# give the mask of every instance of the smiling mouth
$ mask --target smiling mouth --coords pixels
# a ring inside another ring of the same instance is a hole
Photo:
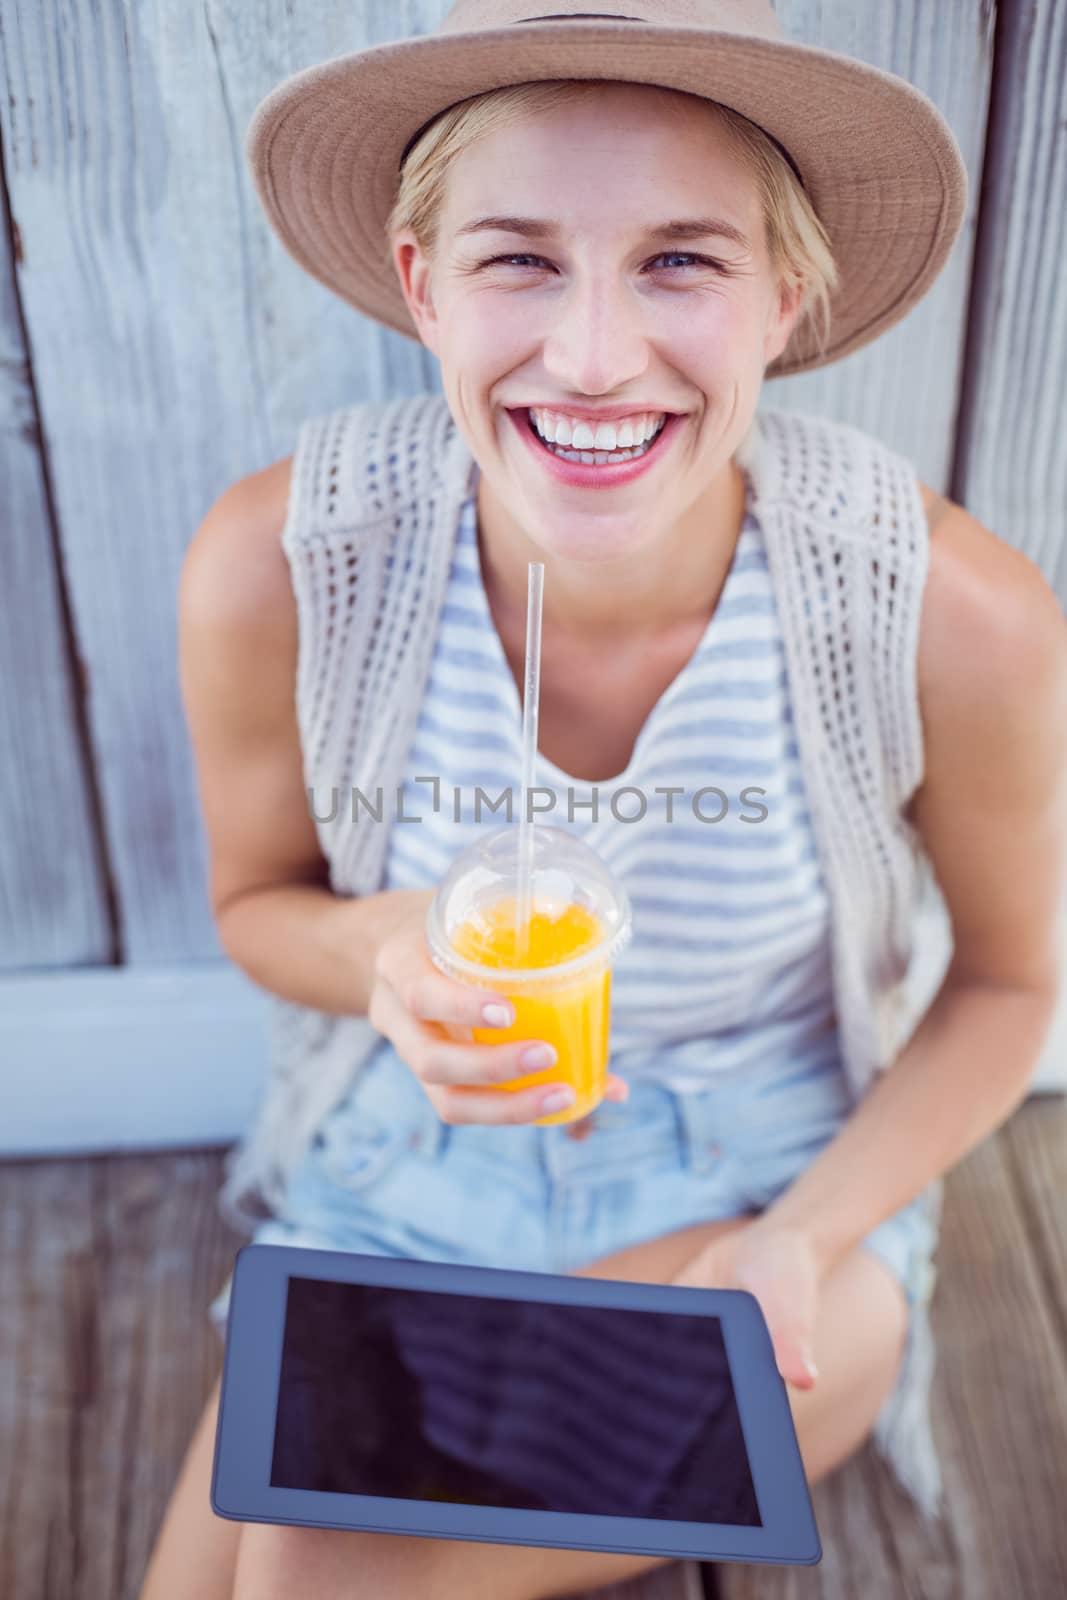
[[[542,449],[564,460],[591,465],[602,465],[621,464],[631,460],[640,459],[655,449],[666,428],[671,414],[666,414],[655,434],[640,446],[615,451],[575,450],[545,441],[534,426],[528,410],[526,416],[527,427]]]

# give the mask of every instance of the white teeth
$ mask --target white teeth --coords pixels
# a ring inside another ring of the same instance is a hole
[[[666,420],[666,414],[641,413],[618,422],[597,422],[595,429],[587,422],[580,419],[570,419],[542,408],[529,408],[528,413],[535,429],[545,442],[573,448],[578,451],[611,451],[639,446],[654,437]]]
[[[554,444],[545,444],[546,450],[568,461],[601,466],[609,463],[616,464],[641,457],[653,447],[654,439],[631,449],[619,450],[612,452],[572,451]]]

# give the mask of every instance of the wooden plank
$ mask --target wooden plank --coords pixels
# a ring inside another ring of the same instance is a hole
[[[285,74],[345,50],[428,31],[448,12],[447,0],[376,0],[361,7],[317,7],[267,0],[252,13],[237,0],[190,10],[178,0],[147,9],[118,0],[87,10],[50,1],[0,0],[0,27],[13,46],[4,53],[0,124],[24,255],[20,278],[35,359],[75,624],[92,691],[89,717],[128,961],[138,963],[219,954],[205,894],[203,837],[176,682],[174,596],[184,546],[209,503],[233,479],[289,452],[300,419],[348,400],[440,389],[436,364],[420,346],[364,320],[300,270],[268,230],[244,169],[243,135],[258,99]],[[934,291],[904,324],[843,364],[778,386],[774,403],[811,405],[862,424],[912,455],[926,481],[943,488],[950,439],[968,263],[966,238]],[[977,0],[951,0],[932,23],[918,0],[884,9],[794,0],[781,8],[786,28],[805,42],[844,46],[929,88],[954,124],[973,171],[981,149],[988,64],[987,8]]]
[[[60,1600],[133,1600],[184,1449],[218,1367],[220,1349],[205,1315],[241,1241],[225,1229],[214,1210],[223,1157],[218,1152],[0,1165],[0,1273],[9,1289],[0,1303],[0,1592]],[[726,1600],[754,1597],[968,1600],[1061,1593],[1067,1583],[1067,1529],[1047,1511],[1067,1494],[1067,1374],[1042,1272],[1035,1267],[1016,1163],[1006,1153],[1018,1138],[1052,1164],[1045,1176],[1058,1177],[1066,1110],[1058,1100],[1031,1103],[949,1178],[934,1316],[941,1353],[936,1381],[935,1424],[946,1472],[950,1514],[941,1528],[925,1529],[869,1446],[814,1491],[825,1554],[820,1568],[796,1570],[722,1565],[712,1568]],[[634,1584],[596,1592],[599,1600],[700,1600],[698,1568],[683,1562]],[[1061,1206],[1043,1220],[1060,1261],[1067,1245]]]
[[[12,235],[0,169],[0,514],[5,564],[3,623],[0,632],[0,859],[0,970],[107,962],[112,956],[113,937],[79,722],[79,710],[65,625],[33,385],[20,311]]]
[[[0,1300],[0,1490],[3,1535],[0,1539],[0,1593],[66,1599],[72,1586],[75,1479],[80,1440],[74,1420],[79,1410],[84,1368],[79,1351],[67,1344],[67,1311],[80,1268],[89,1254],[91,1235],[89,1170],[84,1163],[65,1168],[57,1165],[28,1174],[13,1167],[0,1167],[0,1268],[6,1288]]]
[[[722,1569],[724,1600],[852,1600],[895,1600],[902,1595],[938,1596],[938,1600],[1001,1600],[1002,1595],[1053,1595],[1067,1587],[1067,1529],[1049,1511],[1067,1492],[1067,1361],[1044,1278],[1029,1247],[1026,1218],[1010,1157],[1010,1124],[956,1167],[948,1180],[933,1316],[939,1352],[933,1403],[934,1426],[945,1474],[947,1514],[941,1525],[925,1525],[869,1446],[816,1488],[813,1496],[825,1552],[821,1566],[808,1571],[776,1572],[731,1567]],[[1058,1101],[1036,1101],[1024,1109],[1032,1127],[1047,1116],[1055,1133],[1063,1128],[1064,1106]]]
[[[968,340],[951,494],[995,533],[1037,562],[1067,608],[1067,453],[1063,448],[1063,375],[1067,367],[1067,276],[1062,269],[1067,232],[1067,9],[1052,0],[1002,0],[997,9],[997,68],[990,114],[990,136],[983,178],[983,207],[977,236]],[[1057,1047],[1067,1059],[1067,990],[1062,994],[1055,1024]],[[1060,920],[1067,948],[1067,891]]]
[[[12,1069],[0,1075],[0,1155],[98,1152],[231,1143],[247,1129],[261,1095],[269,1052],[269,997],[231,963],[203,962],[170,968],[108,969],[0,978],[0,1060]],[[1061,1082],[1067,1042],[1044,1052],[1034,1087],[1054,1088]]]
[[[221,1174],[218,1154],[190,1154],[0,1165],[0,1275],[20,1292],[0,1298],[0,1465],[0,1593],[14,1597],[48,1596],[48,1600],[135,1600],[150,1549],[189,1437],[221,1363],[221,1344],[206,1318],[206,1307],[229,1271],[239,1240],[220,1221],[213,1206]]]
[[[110,1519],[110,1539],[101,1539],[94,1554],[99,1595],[136,1595],[179,1464],[221,1364],[222,1345],[205,1312],[232,1267],[236,1250],[244,1242],[219,1219],[215,1204],[220,1177],[216,1155],[189,1153],[168,1158],[128,1157],[102,1162],[97,1197],[97,1238],[112,1245],[101,1290],[115,1309],[108,1314],[109,1350],[92,1419],[92,1459],[102,1463],[113,1481],[110,1494],[102,1484],[95,1489],[92,1526]],[[118,1239],[131,1240],[133,1249],[113,1249]]]
[[[186,1446],[221,1363],[221,1343],[207,1321],[206,1308],[230,1269],[240,1239],[225,1228],[214,1211],[222,1159],[216,1152],[0,1165],[0,1275],[20,1292],[0,1299],[0,1434],[10,1446],[0,1452],[0,1592],[14,1597],[47,1596],[50,1600],[134,1600]],[[640,1580],[595,1591],[599,1600],[702,1600],[697,1565],[675,1563]]]
[[[233,480],[291,452],[299,421],[347,401],[437,388],[434,360],[420,346],[367,322],[299,269],[268,230],[246,170],[242,142],[254,107],[278,79],[319,59],[436,23],[448,5],[293,6],[285,0],[268,0],[253,9],[237,0],[191,8],[182,0],[147,7],[124,0],[73,8],[63,0],[0,0],[0,120],[12,205],[22,242],[20,277],[74,623],[88,683],[90,733],[122,923],[124,959],[131,965],[219,955],[205,888],[204,840],[176,672],[176,588],[184,548],[211,502]],[[32,772],[35,792],[72,793],[67,776],[44,759]],[[75,929],[74,954],[99,960],[98,929]],[[75,885],[88,854],[70,846],[66,870]],[[42,913],[39,936],[47,959],[51,954]]]
[[[1005,1126],[1005,1153],[1010,1161],[1025,1225],[1029,1247],[1044,1286],[1050,1314],[1058,1331],[1058,1345],[1067,1352],[1067,1106],[1045,1101],[1028,1103],[1018,1109]]]
[[[970,179],[967,215],[953,252],[933,287],[903,320],[866,347],[824,369],[770,382],[766,391],[770,405],[833,416],[871,433],[912,460],[923,482],[948,493],[954,448],[954,428],[961,382],[975,222],[978,213],[992,58],[992,9],[987,0],[942,0],[934,7],[922,0],[897,0],[891,5],[855,5],[852,0],[776,0],[775,11],[787,34],[805,44],[840,51],[907,79],[935,102],[957,137]],[[1049,251],[1046,265],[1055,270],[1055,255]]]
[[[0,1059],[7,1070],[0,1074],[0,1156],[231,1143],[249,1125],[262,1091],[268,1054],[266,996],[236,968],[226,963],[189,963],[173,969],[103,969],[0,981]]]
[[[1067,1492],[1067,1355],[1059,1341],[1046,1287],[1029,1244],[1025,1215],[1008,1155],[1008,1126],[983,1144],[957,1168],[950,1181],[942,1243],[945,1266],[933,1308],[940,1354],[935,1426],[942,1445],[963,1594],[967,1597],[1059,1593],[1067,1587],[1067,1529],[1047,1513]],[[1062,1126],[1061,1102],[1034,1102],[1034,1115],[1049,1115]]]
[[[956,1600],[958,1589],[929,1586],[912,1589],[904,1586],[881,1505],[885,1468],[868,1445],[842,1469],[816,1486],[812,1496],[823,1549],[823,1560],[813,1568],[765,1568],[727,1563],[716,1568],[723,1600],[857,1600],[897,1600],[904,1594],[936,1595],[939,1600]],[[911,1576],[926,1582],[926,1569],[916,1567]]]
[[[998,8],[996,85],[991,115],[991,136],[983,179],[983,208],[976,252],[970,331],[952,494],[987,526],[1038,562],[1067,605],[1067,453],[1063,448],[1063,375],[1067,367],[1067,279],[1063,270],[1067,217],[1067,10],[1055,0],[1002,0]]]

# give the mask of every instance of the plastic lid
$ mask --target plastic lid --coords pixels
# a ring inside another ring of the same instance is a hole
[[[595,914],[604,936],[574,956],[551,965],[513,969],[484,965],[457,953],[450,936],[461,925],[475,920],[497,901],[517,894],[519,829],[513,825],[493,830],[460,854],[452,864],[428,910],[426,932],[432,958],[440,970],[459,981],[493,989],[552,991],[569,985],[590,971],[610,964],[630,940],[633,914],[626,890],[598,854],[583,841],[548,823],[538,823],[535,829],[531,887],[533,911],[554,920],[575,904]]]

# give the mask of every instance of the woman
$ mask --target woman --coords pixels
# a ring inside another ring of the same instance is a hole
[[[627,4],[627,18],[460,0],[436,35],[367,52],[289,80],[257,112],[249,148],[267,214],[298,261],[364,311],[421,340],[440,362],[445,395],[355,408],[304,424],[295,454],[227,490],[193,539],[181,581],[182,682],[211,850],[211,894],[224,948],[277,1001],[276,1082],[226,1184],[227,1208],[263,1240],[751,1290],[765,1310],[811,1481],[834,1469],[871,1433],[927,1513],[940,1487],[927,1414],[939,1176],[1002,1121],[1023,1096],[1056,999],[1054,919],[1063,879],[1066,634],[1055,598],[1033,564],[923,485],[893,451],[841,424],[756,410],[763,378],[836,360],[903,316],[943,266],[962,217],[965,176],[952,137],[929,102],[899,79],[783,40],[768,4]],[[431,965],[424,912],[450,859],[499,814],[473,815],[473,785],[496,794],[516,779],[527,561],[546,565],[539,768],[559,825],[579,829],[629,886],[635,934],[615,973],[609,1098],[582,1124],[538,1127],[548,1083],[504,1096],[493,1085],[526,1069],[521,1046],[456,1042],[495,997],[455,986]],[[220,1523],[207,1506],[215,1395],[194,1438],[152,1561],[146,1599],[349,1591],[530,1597],[583,1592],[657,1565],[653,1558]],[[922,860],[932,865],[953,922],[954,956],[938,995],[906,1044],[892,1028]],[[346,797],[377,785],[422,826],[379,826]],[[593,790],[637,789],[649,811],[631,825],[631,803],[598,817]],[[765,816],[742,820],[741,789],[761,794]],[[674,819],[651,799],[681,794]]]

